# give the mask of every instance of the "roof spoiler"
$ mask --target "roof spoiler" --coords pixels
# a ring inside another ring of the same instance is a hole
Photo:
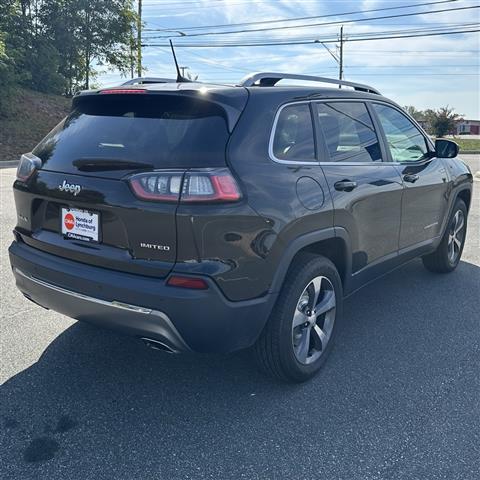
[[[138,78],[133,78],[121,84],[122,86],[135,85],[147,84],[164,83],[174,83],[177,81],[176,79],[160,77],[136,77]]]

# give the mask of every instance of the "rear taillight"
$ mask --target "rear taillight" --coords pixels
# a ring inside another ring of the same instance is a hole
[[[27,153],[22,155],[19,163],[17,168],[17,172],[16,176],[18,180],[25,182],[37,169],[41,167],[42,163],[40,159],[31,153]]]
[[[188,203],[209,202],[231,202],[238,201],[241,197],[241,193],[237,183],[227,168],[215,169],[194,170],[185,172],[161,172],[161,171],[138,174],[128,179],[133,191],[138,198],[146,200]]]
[[[133,191],[138,198],[145,200],[172,202],[178,202],[183,176],[183,172],[150,172],[136,175],[130,178],[129,182]]]

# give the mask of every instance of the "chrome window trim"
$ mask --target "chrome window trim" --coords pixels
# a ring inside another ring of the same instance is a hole
[[[391,166],[420,165],[432,159],[426,159],[416,162],[391,162],[387,160],[383,160],[378,162],[355,162],[313,161],[306,161],[284,160],[276,158],[273,152],[273,142],[279,116],[282,110],[287,106],[299,104],[325,103],[336,102],[359,102],[372,104],[376,103],[390,107],[398,111],[408,119],[420,132],[434,152],[433,142],[419,124],[412,118],[400,107],[393,103],[381,99],[361,98],[335,97],[330,98],[306,100],[289,102],[280,106],[276,113],[270,134],[268,151],[270,160],[276,163],[288,165],[310,165],[322,166],[333,165],[356,166],[388,165]],[[379,136],[379,132],[375,129],[377,136]],[[313,121],[312,122],[312,127],[315,132]]]
[[[310,101],[313,103],[347,102],[358,102],[367,103],[371,105],[375,103],[390,107],[396,110],[403,115],[416,127],[419,132],[425,139],[428,145],[434,153],[434,147],[433,142],[428,135],[418,123],[399,106],[392,102],[381,99],[363,98],[349,98],[337,97],[335,98],[329,98],[314,100]],[[319,166],[336,164],[348,166],[385,165],[401,166],[410,165],[421,165],[431,160],[432,159],[425,159],[414,162],[396,162],[385,160],[378,162],[332,162],[334,161],[326,162],[319,162]],[[375,130],[378,138],[379,134],[380,133]]]
[[[268,149],[268,153],[271,160],[275,162],[280,164],[293,165],[320,165],[317,159],[312,161],[300,160],[286,160],[280,159],[275,156],[273,151],[273,147],[274,139],[279,117],[284,108],[288,107],[292,105],[306,104],[310,106],[311,101],[307,100],[305,101],[296,101],[287,103],[280,106],[276,113],[274,120],[273,125],[271,129]],[[313,123],[313,119],[311,119],[312,123],[312,127],[313,135],[312,140],[315,146],[315,131]],[[315,150],[315,154],[317,153]]]
[[[354,167],[355,166],[374,166],[372,165],[379,166],[390,166],[394,164],[392,162],[384,161],[380,161],[374,162],[376,161],[366,162],[344,162],[340,161],[336,162],[332,161],[330,162],[319,162],[318,165],[323,166],[327,166],[338,165]]]

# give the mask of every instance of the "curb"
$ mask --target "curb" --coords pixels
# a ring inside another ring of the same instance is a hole
[[[18,160],[14,160],[12,161],[0,161],[0,169],[3,168],[10,168],[15,167],[17,166],[19,161]]]

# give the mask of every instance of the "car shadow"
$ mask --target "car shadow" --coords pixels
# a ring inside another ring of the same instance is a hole
[[[468,469],[479,462],[473,438],[478,438],[480,423],[478,366],[480,337],[478,302],[480,295],[480,268],[463,261],[452,275],[435,275],[425,271],[418,260],[367,286],[347,300],[336,346],[320,375],[306,385],[280,384],[257,372],[249,351],[225,356],[193,355],[171,355],[147,349],[139,341],[77,322],[55,339],[36,363],[0,386],[0,478],[96,479],[257,478],[261,479],[316,478],[400,478],[398,474],[426,477],[430,467],[452,478],[469,478]]]

